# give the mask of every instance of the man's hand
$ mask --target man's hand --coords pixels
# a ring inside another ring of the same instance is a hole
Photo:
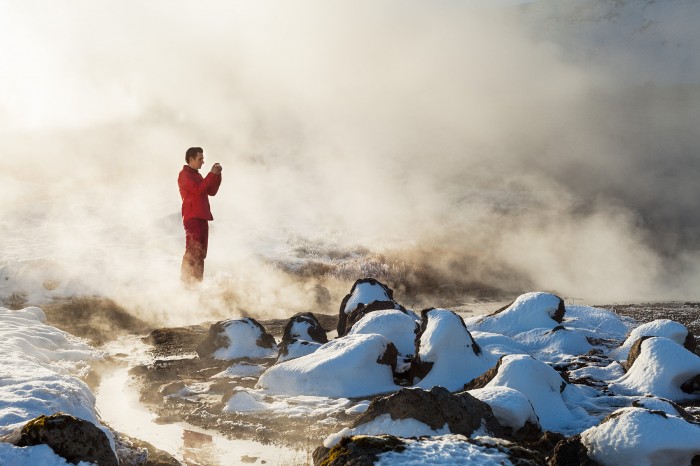
[[[215,163],[212,167],[210,171],[215,174],[221,174],[222,170],[222,166],[218,163]]]

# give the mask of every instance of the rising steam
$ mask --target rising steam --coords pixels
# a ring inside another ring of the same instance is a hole
[[[333,310],[354,279],[366,274],[383,275],[415,305],[438,305],[441,293],[462,297],[543,289],[590,300],[698,299],[698,165],[700,98],[694,61],[674,70],[666,50],[697,50],[689,16],[700,17],[696,6],[677,0],[656,15],[664,25],[635,49],[637,14],[651,14],[600,0],[489,7],[475,2],[364,1],[308,2],[252,1],[194,3],[182,1],[95,3],[90,1],[13,3],[0,6],[0,37],[5,55],[0,82],[0,120],[6,152],[0,160],[3,295],[23,290],[35,299],[48,293],[105,294],[154,319],[199,320],[238,311],[283,315],[302,310]],[[188,146],[205,147],[205,171],[216,160],[223,165],[223,185],[211,204],[214,215],[206,273],[211,279],[200,294],[188,294],[179,289],[178,276],[183,244],[176,179]],[[606,52],[595,41],[609,31],[612,11],[631,33]],[[32,295],[31,283],[42,283],[41,294]],[[675,25],[674,7],[687,13]],[[653,56],[665,56],[662,71]]]

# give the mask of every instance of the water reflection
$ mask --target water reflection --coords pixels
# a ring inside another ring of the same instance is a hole
[[[129,355],[126,359],[130,366],[120,367],[104,376],[96,392],[96,406],[102,420],[114,429],[127,435],[150,443],[155,447],[168,453],[187,466],[219,466],[241,464],[291,465],[295,466],[310,464],[311,460],[309,453],[247,440],[232,440],[220,436],[215,432],[204,430],[184,422],[160,423],[156,422],[156,416],[140,403],[138,393],[130,384],[129,370],[131,366],[144,363],[147,348],[138,337],[131,337],[128,341],[123,340],[105,349],[114,355],[120,353]],[[130,351],[119,351],[128,345]]]

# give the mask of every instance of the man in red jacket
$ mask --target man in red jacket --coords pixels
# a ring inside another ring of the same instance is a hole
[[[204,162],[203,149],[199,147],[191,147],[186,152],[186,164],[180,172],[178,178],[178,184],[182,202],[182,213],[183,223],[186,234],[186,250],[182,260],[181,273],[181,279],[186,286],[190,287],[197,282],[201,282],[203,277],[204,263],[207,254],[208,240],[208,221],[213,220],[210,208],[208,197],[216,195],[222,180],[221,174],[222,168],[219,163],[215,163],[205,178],[199,172]]]

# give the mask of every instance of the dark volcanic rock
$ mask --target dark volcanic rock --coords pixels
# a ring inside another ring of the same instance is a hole
[[[91,422],[62,413],[58,413],[47,417],[43,415],[28,422],[20,431],[17,438],[12,443],[19,447],[23,447],[44,444],[48,445],[55,453],[72,463],[77,464],[82,461],[96,463],[102,466],[117,466],[118,462],[115,454],[111,448],[109,439],[106,434]]]
[[[371,403],[367,411],[353,423],[354,427],[367,423],[384,414],[389,414],[393,420],[406,419],[415,419],[429,426],[435,430],[447,425],[452,433],[469,436],[483,424],[489,432],[500,433],[503,429],[494,416],[489,405],[464,392],[457,394],[453,394],[443,387],[437,386],[428,391],[416,388],[405,388],[393,394],[375,399]]]
[[[256,342],[257,346],[264,348],[275,348],[276,342],[273,336],[266,332],[265,328],[254,318],[247,317],[242,319],[229,319],[217,322],[211,325],[208,336],[197,346],[196,351],[200,358],[210,358],[218,349],[228,347],[231,343],[224,330],[230,325],[234,325],[239,324],[244,321],[260,329],[261,335]]]
[[[694,353],[696,352],[697,348],[696,338],[690,328],[688,328],[688,335],[687,335],[683,346],[690,351]]]
[[[501,365],[503,360],[504,356],[501,356],[498,361],[496,365],[492,368],[488,370],[483,374],[465,385],[464,390],[471,390],[483,388],[496,376]]]
[[[700,394],[700,374],[697,375],[684,382],[680,387],[683,392],[690,394]]]
[[[644,341],[653,337],[649,336],[644,336],[635,341],[635,342],[632,346],[628,354],[627,360],[622,364],[623,368],[628,371],[639,356],[641,352],[641,346]]]
[[[299,339],[299,338],[310,341],[314,341],[320,343],[327,343],[328,341],[326,330],[322,326],[316,316],[310,312],[299,313],[290,318],[284,328],[283,333],[282,341],[288,340]],[[294,328],[298,328],[299,325],[306,327],[306,332],[309,338],[299,333],[295,332]]]
[[[309,312],[305,313],[299,313],[290,318],[284,327],[282,340],[279,346],[278,357],[283,358],[289,354],[289,346],[294,343],[309,344],[306,342],[314,342],[324,344],[328,342],[326,331],[313,313]]]
[[[569,466],[573,465],[586,466],[601,466],[597,462],[591,459],[587,454],[587,450],[581,441],[580,434],[560,441],[554,449],[554,452],[549,462],[549,466]]]
[[[337,445],[330,449],[323,447],[317,448],[313,453],[314,466],[373,466],[377,458],[380,454],[392,451],[400,452],[405,449],[405,444],[400,438],[390,435],[369,436],[360,435],[343,438]]]

